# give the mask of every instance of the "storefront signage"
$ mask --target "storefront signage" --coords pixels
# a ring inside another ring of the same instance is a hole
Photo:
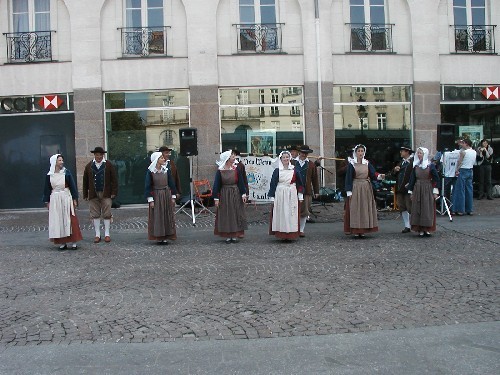
[[[486,88],[482,90],[482,93],[486,99],[491,100],[498,100],[499,98],[499,87],[491,86],[493,87],[486,87]]]
[[[14,97],[0,97],[0,114],[25,113],[34,112],[57,111],[67,111],[72,110],[72,103],[68,102],[72,95],[64,94],[59,94],[57,95],[42,95],[36,96]]]

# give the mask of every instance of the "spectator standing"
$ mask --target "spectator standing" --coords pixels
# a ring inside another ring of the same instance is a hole
[[[452,197],[453,211],[456,215],[461,216],[465,213],[468,215],[473,215],[473,167],[476,160],[476,151],[472,147],[472,143],[470,139],[464,139],[458,142],[461,148],[455,172],[457,179],[453,190]]]
[[[480,146],[476,149],[477,156],[476,160],[477,160],[479,167],[479,183],[478,200],[484,199],[485,195],[488,200],[493,200],[492,194],[491,175],[492,170],[493,150],[486,139],[480,141]]]

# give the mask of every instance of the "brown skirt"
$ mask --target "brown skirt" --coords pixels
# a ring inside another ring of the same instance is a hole
[[[71,235],[67,237],[50,239],[50,241],[54,243],[55,244],[75,243],[82,240],[83,239],[81,231],[79,226],[79,222],[77,216],[75,215],[70,215],[71,233]]]

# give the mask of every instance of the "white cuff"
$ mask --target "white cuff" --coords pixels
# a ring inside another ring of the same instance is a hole
[[[382,181],[384,178],[383,179],[381,174],[380,173],[377,177],[378,182],[379,181]]]
[[[301,201],[305,198],[302,197],[304,196],[303,193],[298,193],[298,200]]]
[[[273,202],[274,202],[275,198],[274,197],[270,197],[270,201]]]
[[[245,194],[242,194],[242,198],[246,198],[247,194],[246,196],[246,192]]]
[[[411,190],[410,190],[408,190],[408,194],[410,194],[411,196],[412,192]]]
[[[346,193],[347,197],[353,196],[352,195],[352,191],[347,191]]]
[[[433,188],[433,194],[439,194],[439,192],[438,188]]]
[[[147,199],[148,203],[155,201],[154,200],[154,198],[152,197],[148,197]]]

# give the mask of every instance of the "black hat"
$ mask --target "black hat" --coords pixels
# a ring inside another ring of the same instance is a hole
[[[95,147],[94,150],[90,151],[90,153],[100,153],[104,154],[108,152],[103,149],[104,148],[97,146],[99,147]]]
[[[306,145],[304,145],[300,147],[298,151],[302,153],[307,153],[305,154],[311,153],[314,151],[308,147],[310,146]]]
[[[236,156],[240,156],[241,154],[241,152],[240,151],[236,149],[232,149],[232,154],[233,152]]]
[[[171,151],[174,150],[166,146],[161,146],[158,151],[161,152],[167,151]]]
[[[294,145],[287,147],[287,151],[299,151],[299,147],[295,145]]]
[[[401,145],[400,150],[406,150],[410,152],[410,153],[414,153],[414,151],[408,146],[402,146]]]

